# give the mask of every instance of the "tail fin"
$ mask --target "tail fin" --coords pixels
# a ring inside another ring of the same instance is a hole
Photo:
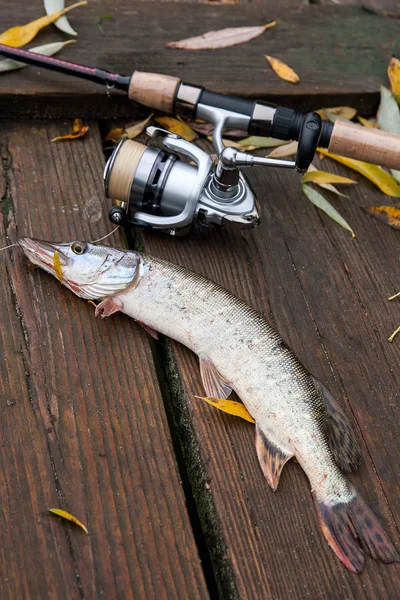
[[[400,562],[400,557],[398,553],[373,512],[359,495],[355,494],[349,502],[344,502],[331,505],[318,498],[317,494],[312,492],[321,529],[328,543],[338,557],[342,561],[346,568],[355,573],[359,573],[363,570],[365,559],[364,551],[373,558],[384,563]]]

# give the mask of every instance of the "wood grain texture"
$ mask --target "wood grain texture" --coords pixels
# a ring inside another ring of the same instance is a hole
[[[225,286],[259,310],[280,333],[311,372],[331,389],[356,425],[363,452],[362,467],[351,479],[384,522],[399,547],[400,505],[398,383],[400,375],[400,345],[387,343],[388,334],[400,323],[398,304],[388,303],[386,297],[400,288],[400,275],[398,259],[398,233],[364,215],[358,205],[381,203],[383,196],[365,180],[351,190],[351,199],[332,200],[357,233],[356,240],[312,206],[302,194],[298,175],[287,171],[257,169],[251,172],[251,180],[263,208],[263,224],[255,231],[240,234],[226,231],[195,231],[189,238],[177,239],[146,233],[143,239],[147,251],[197,271]],[[291,462],[285,467],[277,493],[272,493],[263,477],[256,458],[253,426],[233,417],[227,416],[193,397],[203,393],[197,358],[180,345],[168,342],[162,353],[170,383],[171,401],[187,459],[192,462],[192,483],[203,521],[213,554],[217,576],[223,587],[222,597],[292,599],[315,598],[396,598],[400,565],[385,566],[368,559],[363,575],[355,576],[344,569],[327,545],[318,526],[307,481],[299,466]],[[325,159],[319,167],[345,174],[346,170]]]
[[[166,417],[147,335],[129,319],[117,317],[111,321],[94,320],[94,308],[73,295],[41,270],[31,268],[19,249],[15,248],[0,255],[1,316],[0,321],[2,352],[0,363],[1,434],[0,477],[1,598],[5,599],[82,598],[208,598],[208,594],[183,495]],[[52,144],[49,139],[71,128],[69,123],[35,124],[7,123],[1,125],[1,189],[2,225],[0,229],[0,247],[21,234],[47,239],[95,239],[110,230],[101,179],[104,162],[97,125],[92,122],[86,139],[73,142]],[[86,536],[79,528],[64,523],[46,513],[53,506],[70,511],[86,524],[91,535]],[[116,234],[109,241],[123,245],[123,237]]]
[[[215,91],[260,98],[306,110],[343,103],[354,105],[367,115],[375,112],[379,99],[379,85],[387,83],[386,68],[391,56],[398,51],[398,21],[369,13],[358,6],[320,6],[298,3],[296,7],[274,2],[231,5],[160,3],[119,0],[113,3],[114,18],[103,22],[104,36],[99,32],[96,25],[102,15],[110,12],[110,5],[104,0],[99,0],[70,13],[70,22],[79,34],[76,43],[65,48],[60,56],[68,60],[129,74],[136,69],[170,75],[207,87]],[[31,67],[0,76],[0,117],[105,117],[135,115],[136,108],[122,92],[111,91],[92,83]],[[185,38],[225,27],[263,24],[275,18],[278,25],[248,43],[220,50],[184,51],[165,48],[166,42]],[[282,80],[270,69],[264,57],[266,53],[273,54],[291,66],[300,75],[300,84],[296,86]],[[11,27],[21,20],[20,2],[9,5],[2,15],[2,28]],[[41,32],[35,40],[35,45],[60,39],[60,33],[52,26]],[[38,6],[33,3],[24,5],[24,20],[28,21],[38,16]]]

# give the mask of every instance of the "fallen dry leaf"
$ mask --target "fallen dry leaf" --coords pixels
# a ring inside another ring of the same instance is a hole
[[[328,115],[335,115],[344,119],[348,120],[352,120],[357,113],[357,110],[351,107],[345,106],[334,107],[322,108],[314,112],[320,115],[322,119],[326,120],[330,120]]]
[[[53,508],[48,510],[50,511],[49,512],[74,523],[83,529],[87,535],[89,534],[88,530],[85,525],[74,516],[68,512],[61,509]]]
[[[68,40],[64,42],[55,42],[46,44],[31,48],[28,50],[31,52],[48,56],[53,56],[66,46],[70,44],[75,43],[75,40]],[[0,73],[14,70],[21,69],[28,66],[28,64],[18,61],[11,59],[5,59],[0,61]]]
[[[265,54],[265,57],[269,63],[271,67],[280,78],[291,83],[295,84],[299,83],[300,79],[296,72],[291,68],[280,60],[274,57]]]
[[[388,75],[391,86],[391,92],[397,95],[400,95],[400,60],[394,57],[392,57],[388,67]]]
[[[144,131],[151,121],[153,117],[153,113],[152,113],[145,119],[130,126],[125,128],[125,136],[123,136],[129,139],[134,139],[137,137]]]
[[[256,149],[265,148],[272,148],[284,145],[288,142],[270,137],[255,136],[251,136],[244,139],[239,140],[238,144],[238,148],[242,151],[246,151],[248,152]]]
[[[61,284],[63,278],[62,274],[61,263],[58,251],[55,251],[53,255],[53,264],[55,272],[57,277]]]
[[[165,116],[155,118],[155,121],[160,125],[169,131],[181,137],[190,142],[198,137],[195,131],[189,127],[186,123],[178,119],[171,117]]]
[[[124,135],[125,133],[125,129],[123,128],[116,128],[111,130],[110,130],[108,134],[105,137],[103,141],[108,141],[110,140],[114,142],[119,142]]]
[[[87,0],[82,1],[74,4],[64,9],[51,14],[51,15],[44,16],[23,26],[17,26],[9,29],[1,34],[0,35],[0,43],[8,45],[12,47],[20,47],[29,43],[37,34],[41,29],[58,20],[63,15],[75,8],[87,4]]]
[[[377,128],[379,127],[377,123],[371,120],[366,119],[360,116],[357,116],[358,121],[365,127],[370,128]]]
[[[207,136],[211,136],[215,128],[214,124],[204,122],[188,121],[187,123],[192,129],[198,133]],[[228,137],[242,138],[246,135],[246,131],[242,130],[235,129],[231,129],[227,128],[229,129],[224,130],[224,135]]]
[[[84,126],[81,119],[74,119],[73,130],[72,134],[67,134],[62,136],[58,136],[52,139],[51,142],[61,141],[68,140],[72,140],[84,137],[89,129],[89,126]]]
[[[353,238],[356,238],[355,234],[353,230],[345,220],[339,213],[332,205],[329,201],[324,198],[320,193],[312,188],[308,185],[303,183],[302,186],[302,191],[306,196],[313,204],[324,212],[332,219],[344,228],[350,232]]]
[[[378,188],[386,194],[393,197],[400,197],[400,186],[392,176],[377,165],[353,159],[330,153],[326,150],[318,147],[318,152],[323,155],[333,159],[345,165],[358,172],[375,184]]]
[[[298,144],[297,140],[292,142],[286,143],[276,148],[270,152],[267,156],[269,158],[281,158],[297,154]]]
[[[203,0],[204,4],[223,5],[231,5],[238,4],[239,2],[239,0]]]
[[[348,198],[348,195],[344,194],[337,189],[336,187],[329,183],[313,182],[320,187],[329,191],[339,196]],[[318,171],[320,171],[312,164],[311,164],[308,169],[307,173]]]
[[[334,184],[332,183],[341,184],[354,184],[358,183],[354,180],[324,171],[318,170],[313,170],[306,172],[302,179],[302,183],[312,182],[318,184]]]
[[[386,206],[383,205],[379,206],[362,206],[361,208],[366,212],[372,216],[380,220],[390,226],[396,229],[400,229],[400,209],[392,206]]]
[[[394,339],[397,334],[400,333],[400,325],[391,335],[388,339],[389,342],[393,342]]]
[[[236,27],[219,30],[211,31],[198,36],[177,41],[168,42],[166,46],[170,48],[191,50],[214,49],[223,48],[243,43],[251,40],[259,36],[267,29],[276,25],[276,21],[272,21],[263,26],[243,27]]]
[[[44,0],[44,6],[47,16],[57,11],[64,9],[65,5],[64,0]],[[62,16],[54,23],[57,28],[66,34],[76,36],[77,32],[72,28],[66,16]]]
[[[243,419],[252,423],[255,423],[255,421],[251,416],[246,407],[242,403],[228,399],[212,398],[207,397],[195,396],[195,398],[203,400],[222,411],[232,415],[240,417]]]

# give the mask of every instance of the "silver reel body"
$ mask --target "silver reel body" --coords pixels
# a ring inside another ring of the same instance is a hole
[[[222,142],[222,132],[227,123],[218,121],[213,137],[213,143],[220,155],[216,166],[209,155],[195,145],[174,134],[156,127],[149,127],[146,131],[149,136],[160,143],[162,148],[148,146],[129,140],[122,140],[107,162],[104,173],[106,192],[116,203],[109,216],[112,223],[160,230],[171,235],[183,235],[189,232],[192,224],[197,221],[204,226],[217,225],[244,229],[256,227],[260,221],[258,202],[248,182],[238,168],[259,165],[295,168],[295,162],[255,157],[224,146]],[[182,161],[177,154],[187,157],[193,164]]]

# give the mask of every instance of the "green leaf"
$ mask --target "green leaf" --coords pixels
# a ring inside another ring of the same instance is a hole
[[[306,196],[313,204],[324,212],[332,219],[340,225],[351,233],[353,238],[356,236],[353,230],[333,206],[318,192],[312,188],[308,185],[303,183],[302,186],[302,191]]]
[[[400,110],[397,101],[391,92],[383,86],[381,86],[381,100],[377,115],[377,119],[379,127],[382,130],[396,135],[400,135]],[[391,169],[391,172],[396,181],[400,182],[400,171]]]

